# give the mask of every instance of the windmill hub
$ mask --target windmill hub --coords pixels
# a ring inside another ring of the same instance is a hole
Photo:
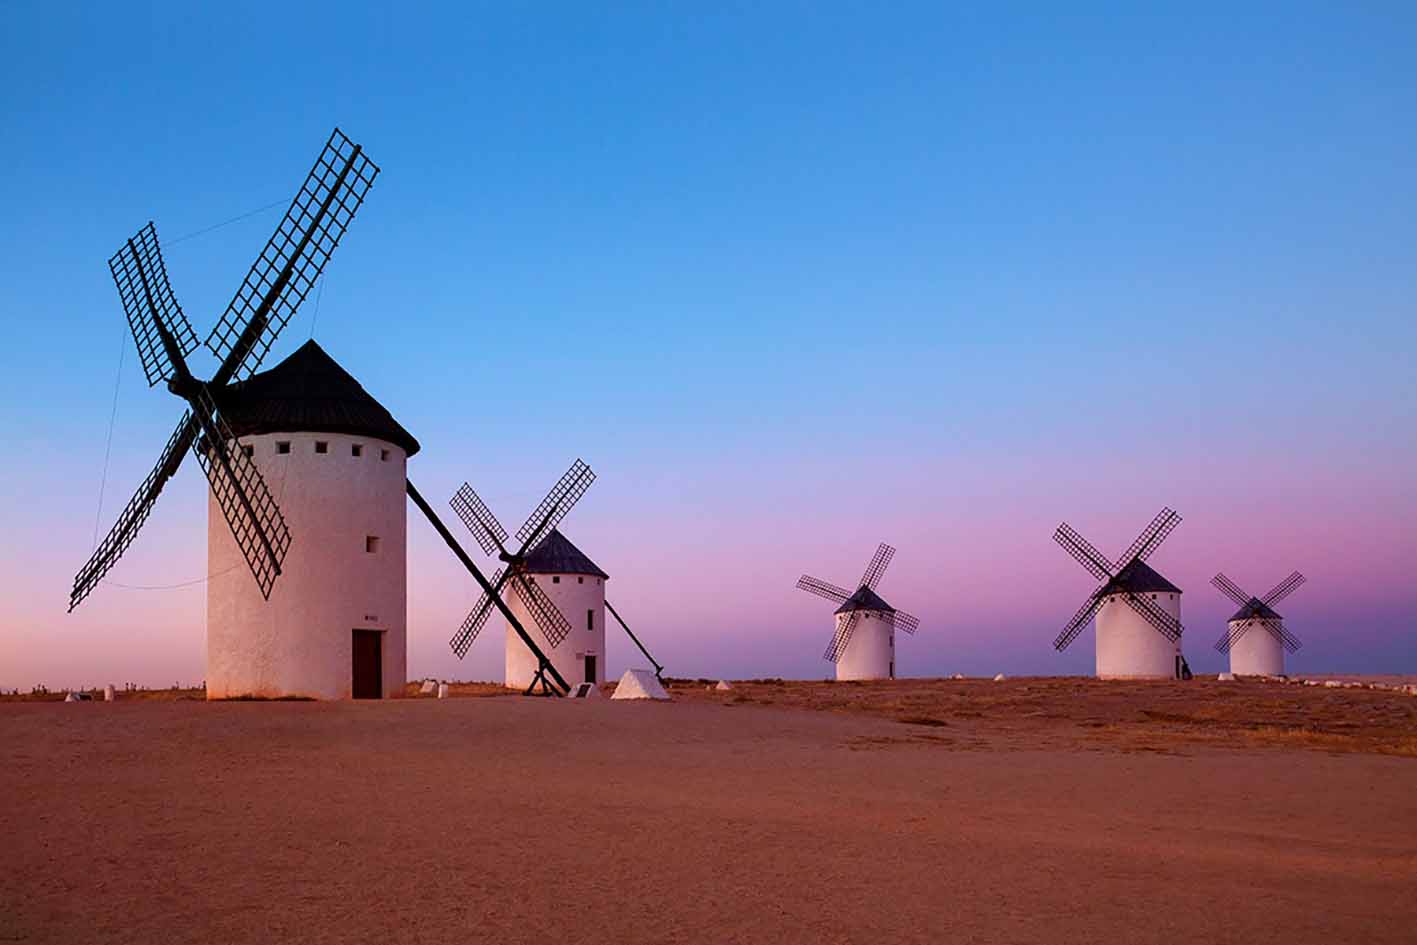
[[[190,374],[184,371],[179,373],[170,379],[166,385],[170,393],[189,401],[196,397],[203,385]]]

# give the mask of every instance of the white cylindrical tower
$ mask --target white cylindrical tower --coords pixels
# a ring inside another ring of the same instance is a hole
[[[895,677],[895,630],[887,611],[860,609],[848,643],[836,662],[835,678],[839,681],[886,679]],[[838,611],[836,618],[837,632],[850,614]]]
[[[222,414],[263,476],[290,530],[291,544],[269,600],[264,599],[214,498],[209,496],[209,580],[207,602],[207,698],[216,699],[243,697],[373,698],[401,696],[406,679],[406,458],[420,448],[414,439],[312,340],[277,366],[225,391],[217,401]]]
[[[1284,649],[1280,640],[1257,619],[1237,616],[1230,620],[1227,625],[1232,642],[1229,649],[1230,671],[1235,675],[1267,675],[1277,676],[1285,674]]]
[[[557,530],[553,530],[526,556],[524,573],[555,604],[572,628],[559,645],[553,646],[516,592],[508,588],[504,596],[509,608],[529,635],[547,656],[567,683],[573,686],[581,682],[604,683],[606,670],[605,587],[608,576]],[[540,663],[509,624],[506,628],[505,663],[505,686],[523,691],[531,685]]]
[[[1096,675],[1103,679],[1173,679],[1181,676],[1182,653],[1180,640],[1172,641],[1149,622],[1126,601],[1127,592],[1146,598],[1164,612],[1179,620],[1181,590],[1140,560],[1133,562],[1113,579],[1113,593],[1107,594],[1096,614]]]

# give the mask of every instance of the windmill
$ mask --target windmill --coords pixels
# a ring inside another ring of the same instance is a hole
[[[1179,514],[1165,507],[1138,537],[1115,561],[1110,560],[1065,522],[1054,532],[1054,540],[1082,565],[1100,583],[1054,640],[1054,648],[1062,652],[1077,638],[1090,620],[1096,615],[1096,671],[1098,678],[1189,678],[1189,669],[1181,653],[1180,590],[1145,562],[1181,521]]]
[[[516,551],[507,546],[512,537],[475,491],[464,481],[449,503],[483,549],[503,562],[449,644],[460,658],[464,656],[498,604],[508,618],[505,684],[531,692],[539,685],[545,692],[548,667],[565,679],[596,685],[605,681],[605,613],[607,608],[659,673],[663,670],[606,599],[605,584],[609,577],[558,530],[558,525],[590,487],[596,474],[579,458],[553,487],[515,534]],[[534,641],[530,643],[518,625],[529,632]],[[567,612],[578,618],[575,626],[566,616]],[[569,638],[574,644],[562,648]]]
[[[412,437],[313,341],[269,371],[259,371],[263,361],[324,270],[380,171],[358,145],[336,128],[205,344],[221,363],[207,381],[195,377],[186,361],[199,343],[169,283],[155,226],[149,221],[108,262],[150,387],[162,382],[186,403],[186,410],[154,467],[74,580],[70,611],[88,596],[130,546],[189,449],[209,481],[207,697],[300,695],[321,698],[387,694],[402,686],[405,610],[403,546],[402,459],[419,448]],[[365,440],[383,445],[362,459],[388,464],[373,475],[379,498],[349,494],[344,478],[312,467],[316,452],[323,463],[332,442],[345,446],[344,459],[360,458]],[[360,531],[357,555],[334,524]],[[274,471],[280,474],[280,506],[268,485]],[[292,531],[302,534],[292,555]],[[387,539],[393,546],[372,554]]]
[[[108,261],[150,387],[163,382],[187,407],[154,467],[74,580],[69,603],[70,612],[92,592],[132,543],[164,487],[178,469],[189,449],[209,481],[211,493],[263,597],[269,598],[291,543],[291,534],[263,476],[231,430],[216,401],[227,386],[250,378],[318,279],[380,170],[336,127],[277,228],[204,343],[221,363],[206,382],[194,377],[186,361],[199,342],[170,286],[154,224],[149,222]]]
[[[840,604],[835,613],[835,632],[822,658],[835,664],[837,681],[895,678],[895,630],[900,629],[913,635],[920,624],[918,618],[894,608],[878,595],[875,590],[897,549],[882,542],[866,569],[855,593],[805,574],[798,579],[797,588]]]
[[[1262,597],[1250,596],[1221,572],[1212,579],[1212,584],[1241,608],[1228,619],[1226,632],[1214,646],[1218,651],[1229,655],[1231,672],[1236,675],[1284,675],[1284,651],[1297,652],[1302,644],[1285,626],[1282,617],[1273,608],[1307,580],[1296,570]],[[1257,628],[1262,629],[1263,633],[1252,632]]]

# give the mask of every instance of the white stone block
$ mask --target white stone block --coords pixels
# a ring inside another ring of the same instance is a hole
[[[668,700],[669,696],[656,676],[651,671],[629,669],[622,676],[611,698],[615,700],[637,700],[641,699]]]
[[[107,702],[111,702],[115,701],[116,697],[115,687],[112,684],[105,686],[104,693],[104,700]]]
[[[437,689],[437,699],[444,699],[448,698],[449,692],[448,685],[445,683],[439,683]]]
[[[1230,672],[1222,672],[1218,674],[1217,681],[1235,681],[1235,675]]]
[[[420,693],[425,695],[435,693],[438,685],[437,681],[430,679],[426,679],[422,684],[420,688]]]
[[[731,690],[734,688],[730,683],[725,680],[720,680],[713,688],[720,691],[726,691]]]
[[[1005,681],[1006,677],[1004,674],[1000,673],[994,677],[994,681],[998,682],[999,681]]]

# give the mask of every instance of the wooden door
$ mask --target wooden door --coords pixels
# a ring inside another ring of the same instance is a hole
[[[382,697],[382,633],[378,631],[355,629],[352,633],[352,696],[356,699],[377,699]]]

